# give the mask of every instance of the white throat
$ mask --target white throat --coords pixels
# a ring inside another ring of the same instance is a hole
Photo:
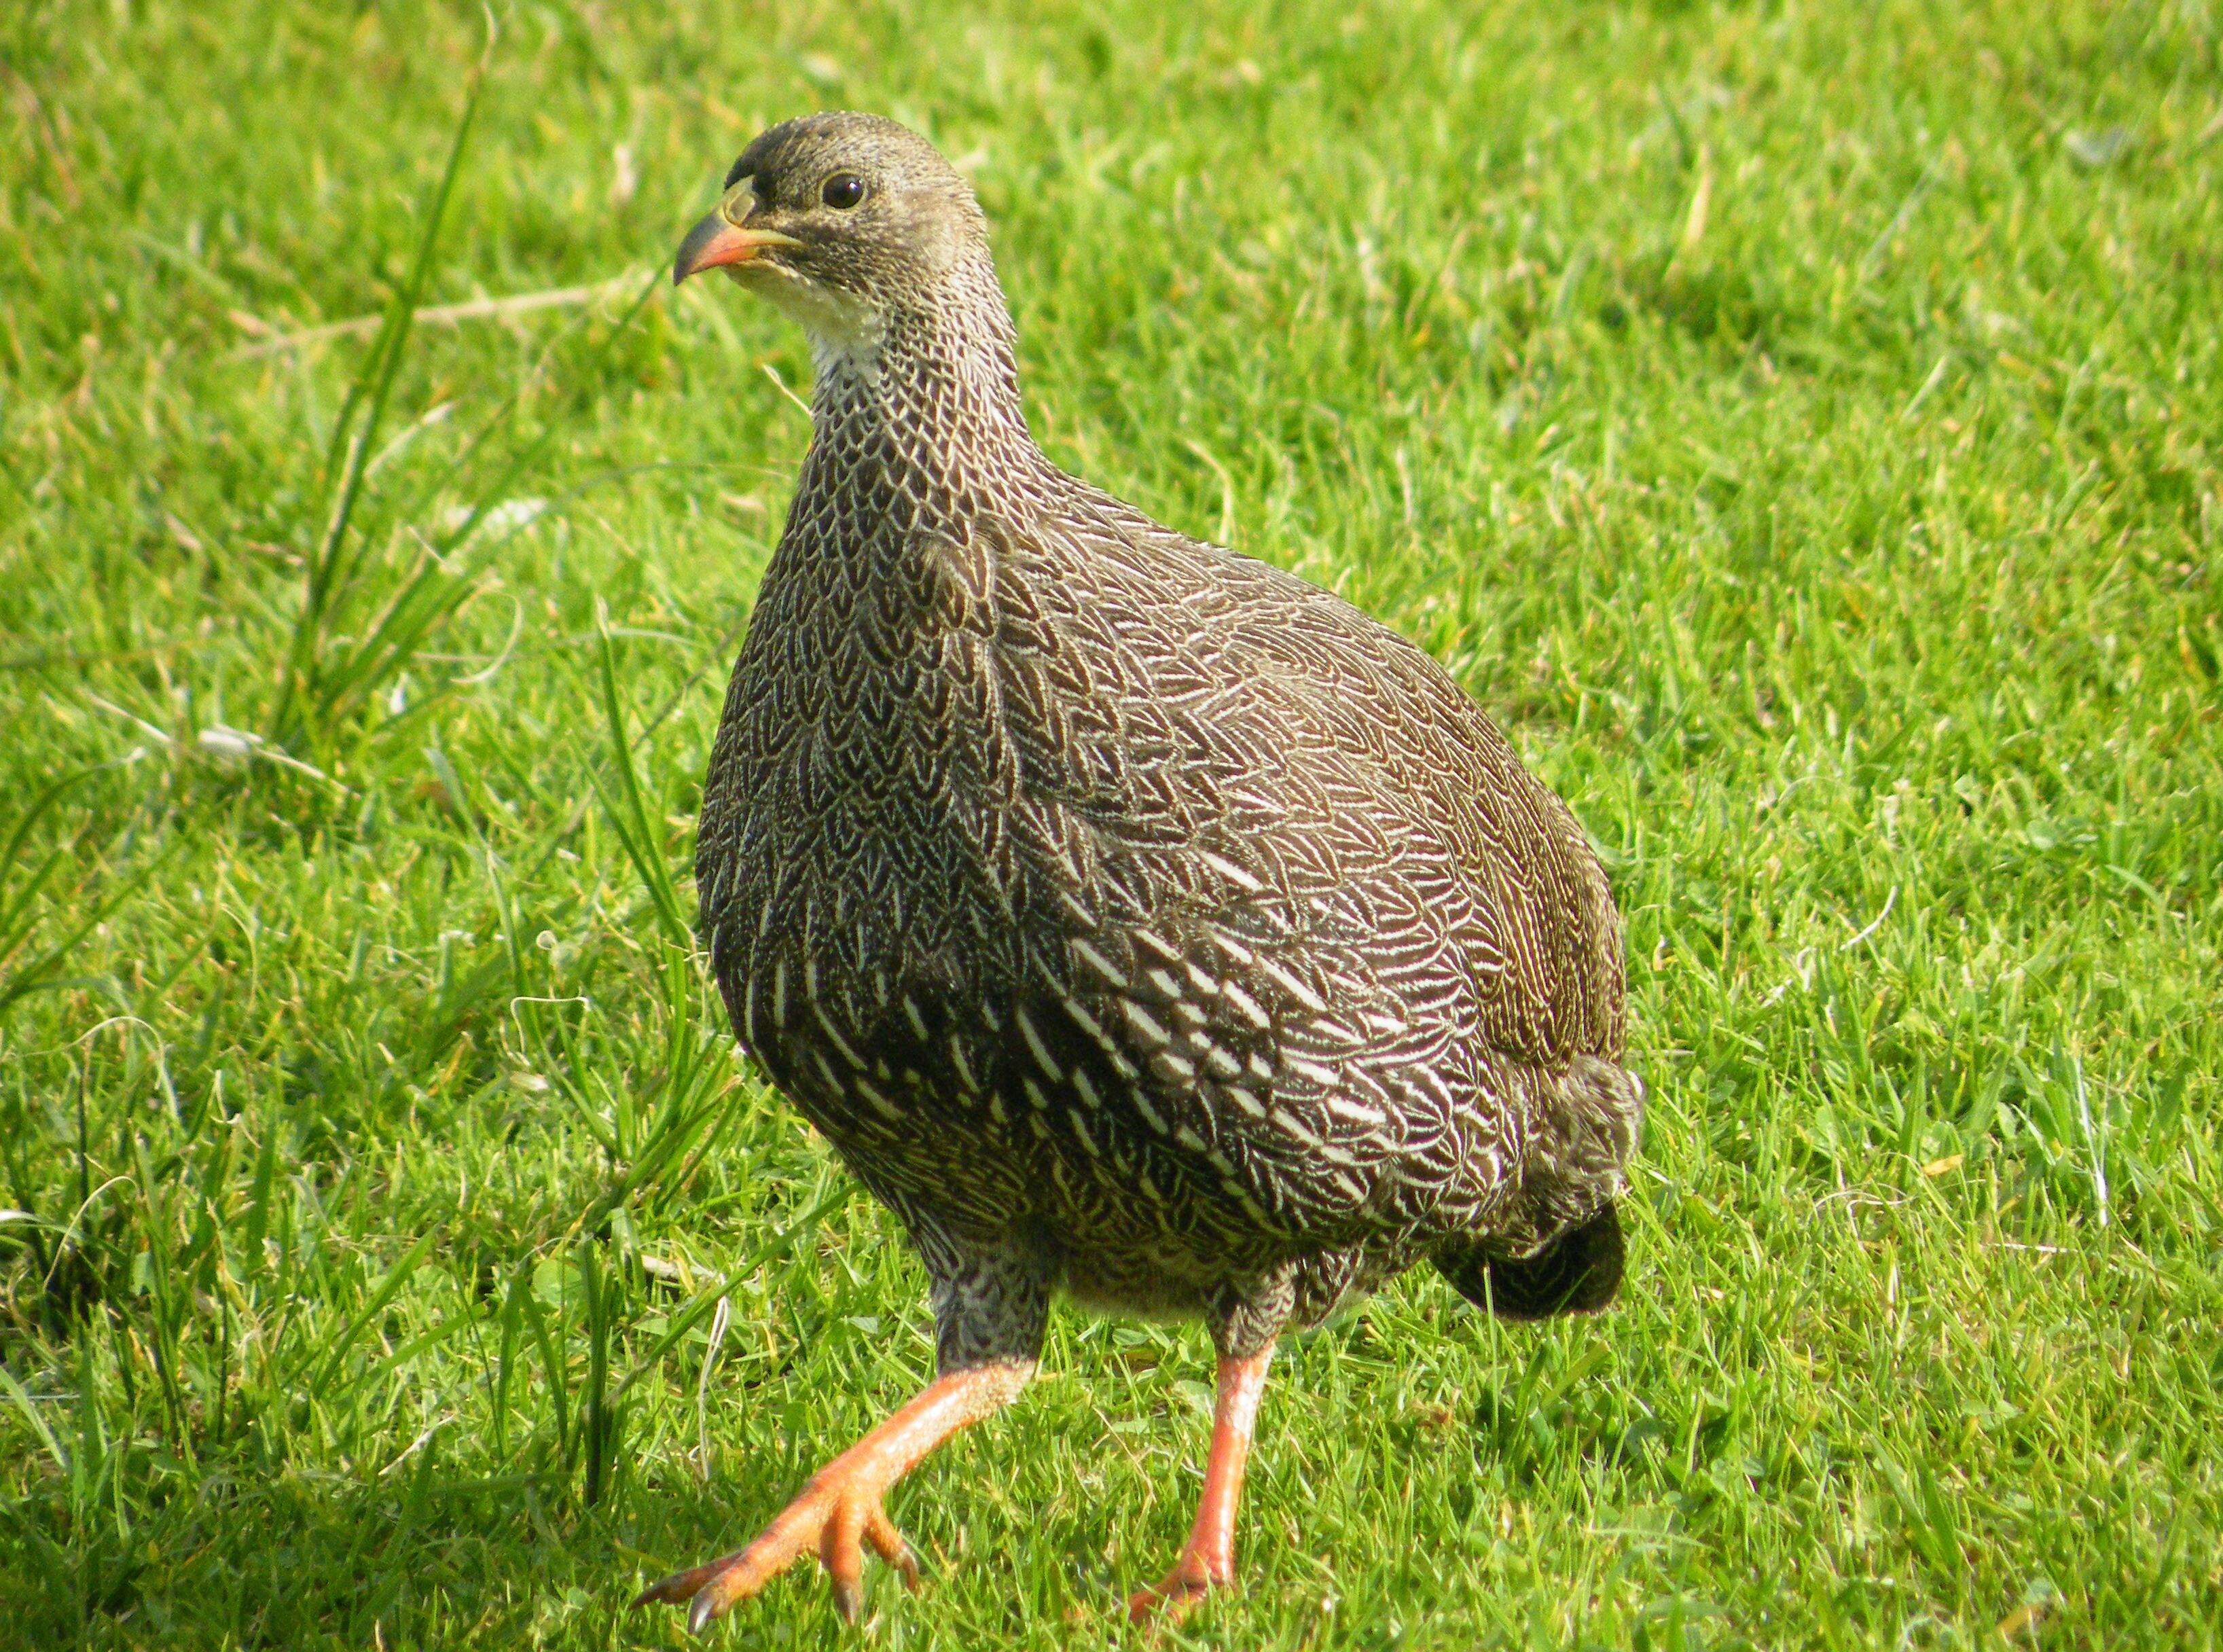
[[[735,268],[733,273],[740,283],[773,304],[803,329],[811,346],[815,368],[822,375],[831,370],[867,378],[877,374],[885,331],[885,320],[876,308],[851,295],[832,289],[767,262]]]

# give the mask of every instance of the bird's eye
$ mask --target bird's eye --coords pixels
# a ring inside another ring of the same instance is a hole
[[[825,205],[834,209],[846,211],[859,205],[866,192],[864,180],[853,173],[836,173],[827,179],[822,188],[822,199]]]

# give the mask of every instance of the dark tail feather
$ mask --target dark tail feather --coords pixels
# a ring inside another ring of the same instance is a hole
[[[1504,1318],[1524,1321],[1599,1311],[1616,1296],[1623,1271],[1624,1251],[1622,1233],[1615,1207],[1609,1203],[1583,1224],[1561,1234],[1533,1256],[1515,1261],[1489,1257],[1480,1248],[1439,1252],[1433,1259],[1455,1289],[1470,1302]]]

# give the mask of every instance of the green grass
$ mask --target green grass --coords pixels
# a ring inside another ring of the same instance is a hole
[[[718,283],[636,300],[759,125],[825,104],[892,111],[964,158],[995,223],[1039,433],[1059,458],[1174,523],[1296,567],[1418,637],[1497,714],[1603,846],[1626,912],[1636,1061],[1653,1087],[1623,1304],[1596,1321],[1494,1327],[1419,1275],[1288,1350],[1270,1389],[1242,1544],[1246,1585],[1163,1643],[1231,1648],[2195,1646],[2223,1643],[2223,17],[2208,0],[1979,6],[1201,4],[979,7],[497,4],[379,8],[74,0],[0,13],[0,1643],[33,1647],[677,1646],[678,1615],[627,1616],[634,1587],[740,1539],[931,1365],[919,1270],[809,1133],[737,1061],[683,929],[692,822],[721,685],[805,438],[802,340]],[[1201,1333],[1060,1317],[1031,1395],[931,1461],[892,1501],[931,1573],[916,1599],[877,1573],[865,1642],[891,1648],[1134,1644],[1113,1604],[1170,1558],[1194,1496],[1210,1368]],[[849,1646],[818,1579],[797,1573],[718,1632],[734,1646]],[[606,281],[590,303],[288,342],[329,322]]]

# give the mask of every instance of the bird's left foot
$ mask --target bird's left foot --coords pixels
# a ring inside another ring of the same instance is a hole
[[[1179,1561],[1157,1585],[1132,1594],[1127,1605],[1130,1622],[1179,1620],[1212,1592],[1231,1586],[1234,1580],[1234,1528],[1244,1472],[1273,1346],[1270,1342],[1252,1355],[1220,1359],[1212,1442],[1196,1521]]]
[[[1157,1619],[1177,1622],[1212,1592],[1231,1586],[1234,1581],[1231,1554],[1207,1554],[1192,1544],[1172,1569],[1156,1585],[1137,1592],[1128,1598],[1129,1620],[1137,1624]]]

